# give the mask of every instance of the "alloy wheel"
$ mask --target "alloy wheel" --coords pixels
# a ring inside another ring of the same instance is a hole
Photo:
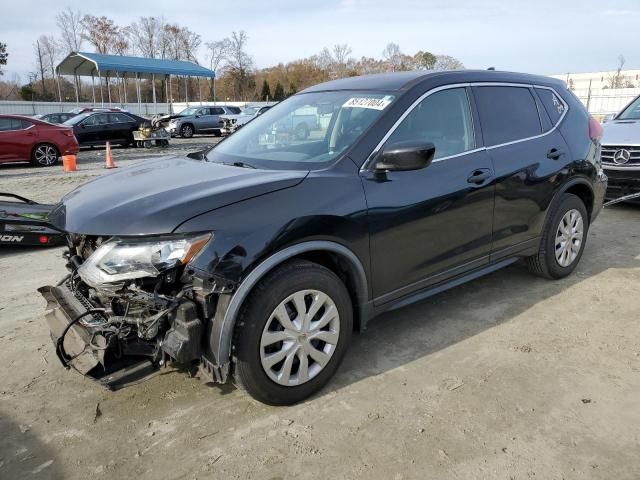
[[[582,244],[584,232],[584,222],[581,213],[575,209],[571,209],[565,213],[561,220],[557,229],[555,240],[555,256],[556,260],[561,267],[567,267],[572,264],[579,255]]]
[[[58,155],[56,151],[52,146],[48,145],[39,145],[34,152],[34,156],[36,161],[39,165],[46,166],[50,166],[56,163],[58,159]]]
[[[189,126],[186,126],[182,127],[182,136],[189,138],[193,135],[193,131],[191,127]]]
[[[340,319],[335,302],[326,294],[317,290],[301,290],[290,295],[279,304],[270,315],[263,331],[260,343],[260,358],[263,369],[272,381],[284,386],[296,386],[307,382],[319,374],[329,362],[335,352],[339,337]]]

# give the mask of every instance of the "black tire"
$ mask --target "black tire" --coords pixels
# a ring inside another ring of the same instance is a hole
[[[294,136],[299,140],[304,140],[308,138],[310,133],[309,128],[306,123],[302,122],[295,127]]]
[[[194,127],[190,124],[181,125],[180,134],[182,138],[189,138],[193,137],[194,131]]]
[[[340,278],[331,271],[315,263],[301,260],[294,260],[284,264],[264,277],[255,287],[246,300],[241,310],[234,333],[235,381],[239,388],[246,390],[256,400],[271,405],[291,405],[301,401],[321,389],[333,375],[341,363],[351,338],[353,327],[353,314],[349,293]],[[339,335],[334,351],[328,362],[316,375],[305,382],[295,386],[287,386],[276,383],[267,374],[261,363],[261,338],[271,314],[280,303],[295,293],[307,289],[314,289],[326,294],[335,304],[339,317]]]
[[[543,234],[538,253],[527,258],[527,264],[530,271],[539,276],[550,279],[558,279],[563,278],[571,274],[578,264],[584,251],[588,234],[589,220],[587,209],[583,202],[578,196],[571,194],[563,194],[551,211],[547,220]],[[572,262],[567,266],[561,266],[556,257],[556,236],[561,221],[565,215],[572,210],[576,210],[581,214],[583,225],[583,234],[578,254]]]
[[[34,166],[41,167],[51,167],[56,165],[60,158],[60,153],[55,145],[48,143],[40,143],[33,147],[31,155],[31,162]]]

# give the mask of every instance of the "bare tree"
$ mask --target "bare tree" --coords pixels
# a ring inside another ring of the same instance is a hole
[[[46,65],[45,62],[45,54],[38,39],[34,45],[33,45],[36,56],[36,60],[40,78],[41,82],[42,94],[44,96],[46,95],[45,74]]]
[[[249,81],[249,76],[253,68],[253,58],[247,53],[246,48],[248,39],[245,31],[235,32],[234,30],[230,39],[228,57],[229,73],[234,81],[234,88],[238,99],[245,100],[245,96]]]
[[[201,44],[201,37],[197,34],[186,27],[181,27],[177,24],[166,24],[163,29],[163,50],[166,57],[175,60],[187,60],[196,61],[197,50]]]
[[[416,69],[425,70],[434,70],[437,60],[437,56],[429,52],[420,50],[414,55],[413,60],[414,65]]]
[[[465,68],[463,64],[457,59],[451,56],[447,55],[436,55],[436,61],[434,65],[433,70],[441,71],[444,70],[459,70]]]
[[[8,58],[9,54],[7,52],[7,47],[6,43],[4,43],[0,42],[0,66],[6,65],[7,63]],[[4,73],[0,67],[0,75],[4,75]]]
[[[333,55],[335,62],[339,65],[344,65],[347,63],[349,55],[352,53],[352,49],[346,44],[336,44],[333,48]]]
[[[140,17],[139,21],[131,24],[130,29],[132,46],[144,57],[151,58],[157,58],[161,56],[162,43],[163,39],[163,30],[166,23],[164,17]]]
[[[226,39],[205,43],[208,50],[208,54],[210,61],[210,69],[215,72],[216,77],[218,75],[221,64],[228,56],[230,49],[230,40],[227,37]],[[211,97],[215,102],[216,98],[215,84],[216,80],[214,75],[211,82],[210,93]]]
[[[613,89],[618,88],[623,88],[624,82],[624,78],[622,74],[622,70],[626,61],[623,55],[618,55],[618,67],[615,73],[608,75],[608,87]]]
[[[83,25],[85,30],[82,37],[89,42],[95,49],[96,53],[105,54],[112,53],[115,43],[119,40],[119,36],[121,32],[120,28],[110,19],[105,16],[99,17],[91,15],[85,15],[82,20]]]
[[[51,74],[51,77],[55,77],[55,68],[59,59],[60,59],[61,47],[60,43],[55,37],[43,35],[39,37],[40,45],[44,53],[45,58],[47,67]]]
[[[390,41],[385,48],[382,53],[383,58],[389,65],[391,70],[394,71],[398,70],[400,68],[402,61],[402,53],[398,44],[391,42]]]
[[[83,14],[78,10],[74,10],[69,7],[56,16],[56,21],[61,33],[61,40],[63,48],[66,50],[66,53],[72,52],[77,52],[81,50],[85,32],[85,27],[83,21]]]

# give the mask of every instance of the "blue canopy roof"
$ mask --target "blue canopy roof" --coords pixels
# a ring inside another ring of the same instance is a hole
[[[120,76],[150,78],[152,74],[160,76],[165,75],[175,75],[199,77],[215,77],[215,72],[209,69],[188,61],[167,60],[115,55],[107,55],[83,52],[71,52],[57,67],[57,73],[63,75],[98,76],[98,74],[103,76],[107,74],[112,75],[116,73]]]

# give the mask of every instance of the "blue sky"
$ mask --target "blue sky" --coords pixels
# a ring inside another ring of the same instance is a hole
[[[9,56],[6,79],[17,73],[25,80],[27,73],[36,70],[32,44],[42,34],[58,34],[54,16],[66,5],[94,15],[106,15],[120,24],[126,24],[151,13],[189,27],[201,35],[203,41],[217,40],[229,35],[233,30],[246,30],[249,37],[248,49],[259,68],[318,53],[324,46],[347,42],[353,49],[353,56],[379,56],[387,43],[392,41],[399,44],[403,52],[411,54],[420,49],[455,56],[471,69],[494,66],[498,69],[544,74],[606,70],[615,69],[620,53],[626,58],[626,68],[640,68],[640,0],[457,0],[334,0],[312,1],[298,0],[180,1],[156,0],[152,3],[127,0],[56,2],[0,0],[0,41],[8,43]],[[203,47],[200,52],[200,61],[206,61]]]

